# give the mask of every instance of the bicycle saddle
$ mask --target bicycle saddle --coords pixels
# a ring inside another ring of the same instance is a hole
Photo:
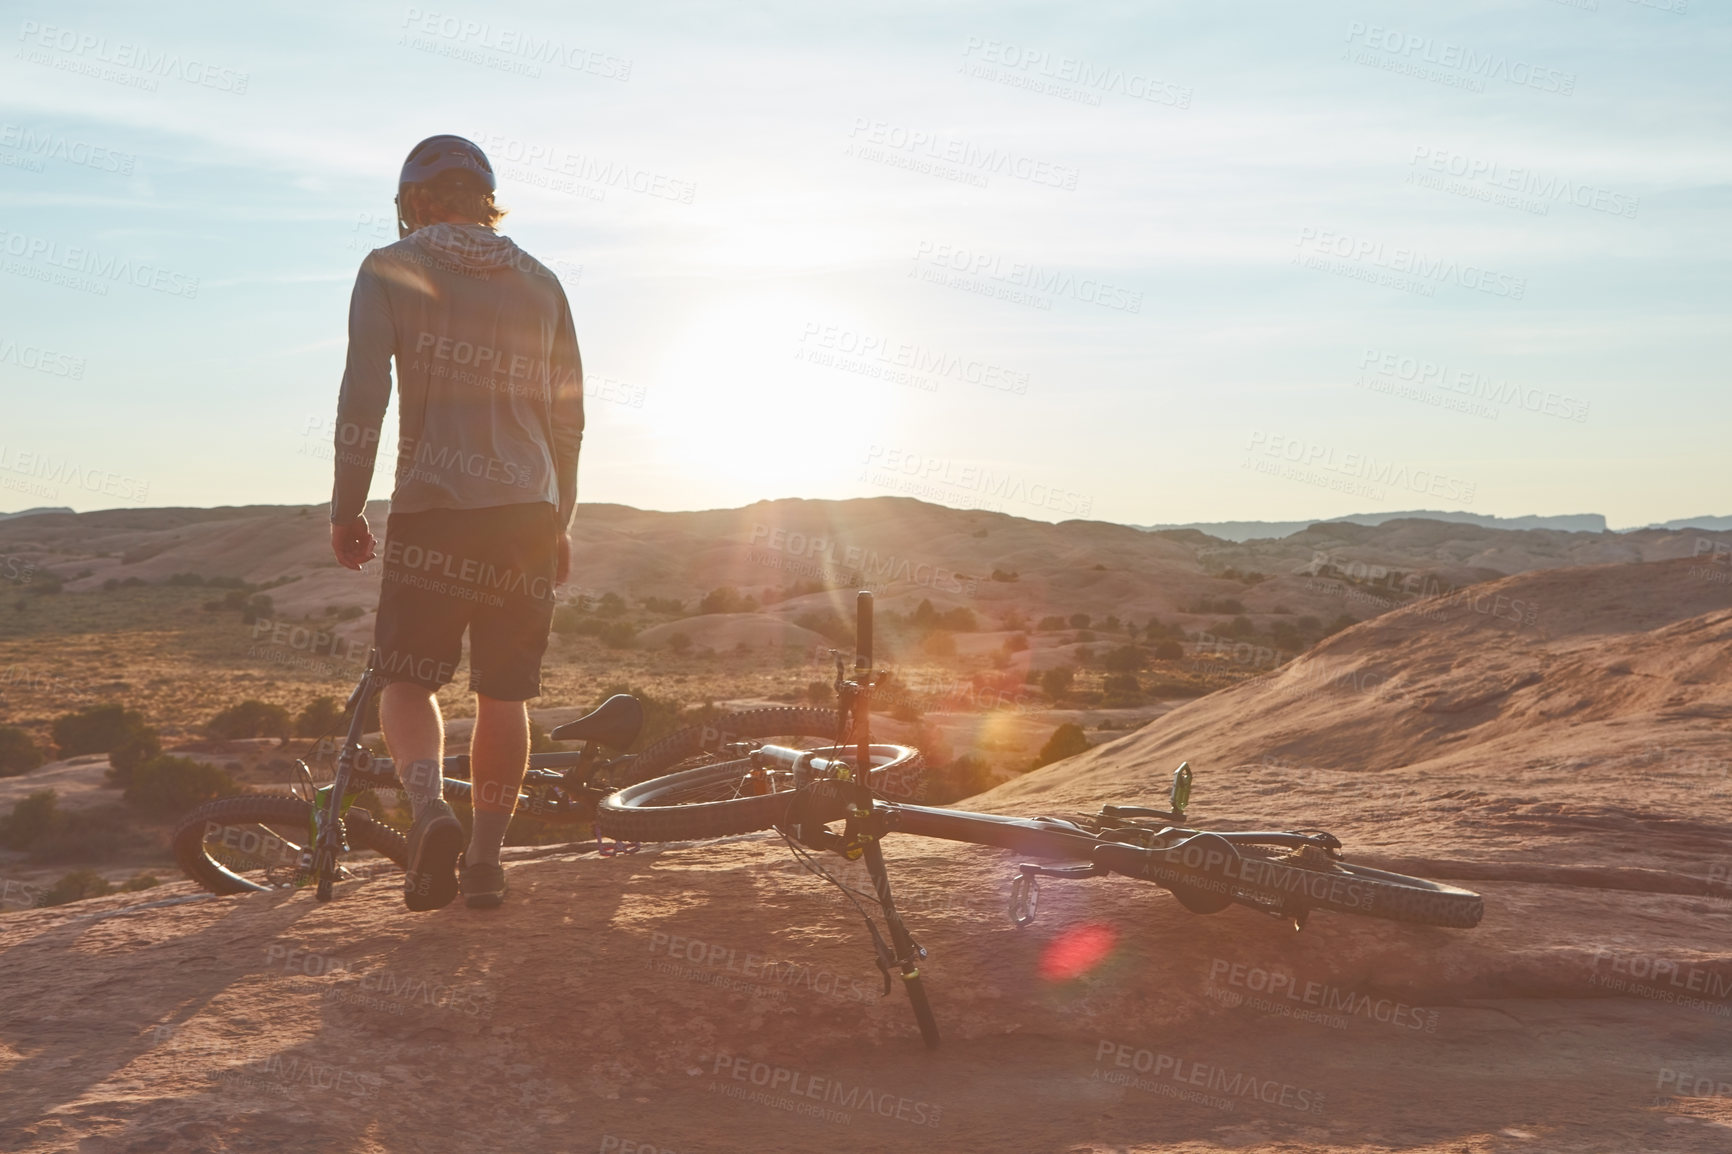
[[[617,694],[610,697],[599,707],[585,716],[559,726],[551,732],[550,738],[560,741],[591,741],[606,746],[623,749],[634,741],[642,728],[644,717],[642,705],[636,697],[626,694]]]

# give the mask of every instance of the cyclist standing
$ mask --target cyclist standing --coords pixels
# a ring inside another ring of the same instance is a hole
[[[413,810],[404,898],[411,911],[441,908],[461,892],[470,907],[497,907],[506,891],[499,853],[529,758],[527,700],[538,696],[556,586],[568,577],[577,467],[584,424],[581,363],[569,304],[555,275],[494,229],[504,214],[493,203],[497,180],[482,149],[462,137],[441,134],[415,145],[402,168],[398,191],[399,242],[371,252],[361,264],[350,303],[348,353],[338,407],[330,541],[337,561],[354,570],[376,556],[376,541],[363,514],[396,359],[399,439],[374,640],[388,684],[380,696],[383,733]],[[442,795],[443,721],[435,694],[453,678],[467,629],[476,716],[471,742],[474,824],[466,846],[460,824]]]

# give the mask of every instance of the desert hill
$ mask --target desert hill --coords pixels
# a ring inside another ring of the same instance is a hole
[[[1014,608],[1027,615],[1084,613],[1140,620],[1150,614],[1190,622],[1200,600],[1237,598],[1250,614],[1350,614],[1361,619],[1419,594],[1433,595],[1471,582],[1536,568],[1685,557],[1727,549],[1732,533],[1655,529],[1622,534],[1504,529],[1404,518],[1369,527],[1348,522],[1316,524],[1279,540],[1229,542],[1190,530],[1150,532],[1103,522],[1044,523],[981,510],[956,510],[907,498],[885,497],[844,501],[770,500],[738,509],[667,513],[610,505],[584,505],[574,525],[575,561],[571,595],[606,592],[679,600],[693,610],[704,595],[726,585],[748,593],[812,584],[879,588],[889,607],[908,610],[925,598],[941,608],[964,605],[998,616]],[[377,566],[356,575],[330,559],[323,507],[239,507],[220,509],[130,509],[78,514],[44,513],[0,522],[0,552],[54,575],[72,592],[95,589],[114,579],[157,583],[182,572],[268,585],[280,613],[304,617],[352,605],[370,611],[377,597]],[[775,611],[795,615],[821,598],[784,600]],[[389,506],[373,502],[368,516],[379,533]]]
[[[1178,707],[1139,731],[982,795],[972,808],[1063,814],[1107,802],[1157,798],[1179,758],[1198,769],[1192,814],[1200,824],[1322,826],[1343,836],[1350,857],[1459,879],[1486,894],[1486,920],[1474,931],[1442,931],[1318,913],[1302,931],[1242,908],[1198,918],[1152,887],[1122,879],[1046,883],[1036,926],[1015,930],[1002,911],[1013,855],[898,837],[886,844],[947,1041],[923,1054],[901,995],[881,1001],[863,927],[836,894],[801,872],[771,836],[602,858],[580,846],[517,852],[505,909],[408,916],[387,878],[346,883],[325,907],[300,894],[186,900],[185,886],[0,916],[0,955],[10,995],[0,1010],[0,1092],[9,1148],[39,1150],[423,1149],[1137,1151],[1725,1151],[1732,1125],[1726,1042],[1732,1018],[1732,810],[1727,799],[1732,704],[1732,595],[1718,568],[1689,560],[1533,569],[1360,623],[1271,674]]]

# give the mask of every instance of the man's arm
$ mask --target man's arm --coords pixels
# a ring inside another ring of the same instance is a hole
[[[575,511],[577,468],[585,423],[583,403],[583,371],[570,308],[561,289],[561,315],[553,346],[550,366],[552,447],[558,485],[558,522],[562,534],[568,530]]]
[[[382,422],[391,394],[391,359],[395,346],[395,330],[383,282],[374,269],[371,254],[362,264],[353,289],[349,315],[347,360],[339,398],[334,443],[334,483],[330,517],[333,525],[346,525],[361,517],[371,483]]]

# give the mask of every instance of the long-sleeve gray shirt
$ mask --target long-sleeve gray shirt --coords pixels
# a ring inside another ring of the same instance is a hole
[[[568,525],[575,507],[577,466],[584,425],[582,368],[569,303],[556,276],[506,238],[481,225],[436,224],[369,254],[361,265],[350,302],[348,355],[338,405],[332,521],[351,521],[365,506],[391,387],[390,359],[396,359],[399,400],[399,439],[392,512],[480,508],[543,501],[557,506],[560,526]]]

